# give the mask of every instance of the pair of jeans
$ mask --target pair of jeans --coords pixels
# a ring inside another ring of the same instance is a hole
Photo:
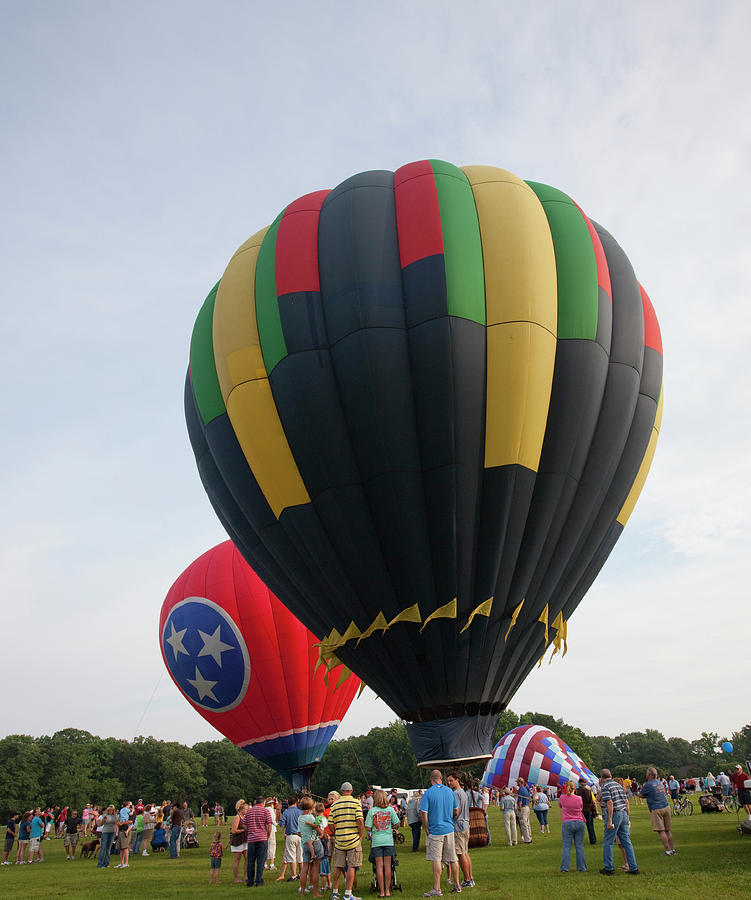
[[[613,847],[616,835],[625,852],[628,866],[630,871],[639,871],[630,837],[628,814],[625,810],[613,812],[613,828],[607,828],[607,809],[603,809],[603,816],[605,826],[603,844],[603,856],[604,868],[609,871],[614,871],[613,852]]]
[[[177,825],[170,828],[169,841],[169,854],[171,858],[177,858],[179,854],[179,846],[181,831],[181,826]]]
[[[420,844],[421,828],[421,821],[416,821],[418,822],[410,823],[410,827],[412,831],[412,837],[413,841],[412,846],[412,851],[416,853],[419,849]]]
[[[584,849],[584,841],[585,825],[584,821],[579,820],[577,821],[562,821],[562,850],[561,871],[569,871],[572,840],[575,846],[576,866],[578,871],[587,871]]]
[[[98,857],[97,867],[109,867],[111,851],[115,836],[114,833],[101,833],[100,838],[101,842]]]
[[[143,837],[143,831],[137,831],[135,838],[132,845],[132,853],[137,854],[140,850]]]
[[[540,825],[541,826],[548,826],[548,808],[543,809],[533,809]]]
[[[594,825],[594,811],[592,810],[582,812],[585,818],[585,822],[588,833],[590,844],[595,845],[597,841]]]
[[[263,885],[263,874],[264,864],[266,857],[268,841],[255,841],[247,843],[247,873],[246,882],[247,886],[259,885]]]

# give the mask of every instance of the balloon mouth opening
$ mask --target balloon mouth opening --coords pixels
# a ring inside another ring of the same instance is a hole
[[[418,767],[423,768],[437,768],[450,765],[457,768],[485,763],[492,758],[492,753],[488,753],[470,757],[443,759],[427,760],[418,762]]]

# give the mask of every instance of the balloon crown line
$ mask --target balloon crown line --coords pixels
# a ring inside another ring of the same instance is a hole
[[[356,645],[378,632],[384,634],[394,625],[401,622],[421,624],[420,633],[432,621],[440,618],[457,619],[457,614],[457,597],[435,610],[423,620],[417,603],[404,609],[389,621],[381,610],[364,632],[360,630],[353,619],[342,634],[334,627],[330,634],[314,645],[319,649],[319,658],[316,664],[315,671],[322,665],[327,669],[323,677],[328,685],[328,673],[339,665],[343,666],[343,671],[339,678],[337,688],[352,673],[335,654],[337,650],[352,640],[356,640]],[[545,626],[545,648],[537,666],[541,666],[549,644],[549,626],[557,632],[552,639],[553,652],[549,662],[563,647],[562,656],[567,654],[567,622],[560,611],[549,625],[549,605],[546,604],[537,621]],[[466,631],[472,623],[476,616],[490,617],[494,599],[490,597],[478,605],[471,613],[459,633]],[[525,601],[523,598],[511,614],[509,626],[504,637],[505,642],[516,623]]]

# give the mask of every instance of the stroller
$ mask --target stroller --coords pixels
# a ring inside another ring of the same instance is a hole
[[[182,849],[192,849],[199,848],[199,843],[196,836],[196,830],[194,822],[190,822],[182,835],[180,845]]]
[[[402,893],[402,886],[398,882],[396,874],[396,870],[399,864],[398,858],[396,854],[396,849],[394,849],[394,855],[391,859],[391,873],[390,894],[397,890]],[[372,879],[370,889],[371,894],[377,893],[379,889],[377,884],[376,867],[376,862],[371,849],[370,853],[368,858],[372,865]]]

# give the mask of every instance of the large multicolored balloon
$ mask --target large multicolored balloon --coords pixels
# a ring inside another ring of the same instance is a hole
[[[483,774],[482,784],[499,790],[515,783],[517,778],[522,777],[529,783],[544,786],[563,786],[570,780],[577,782],[583,778],[592,788],[598,784],[598,779],[571,748],[559,737],[547,728],[533,724],[515,728],[505,734],[497,744]]]
[[[637,501],[651,464],[662,416],[662,342],[652,306],[619,244],[561,191],[488,166],[459,167],[427,159],[396,170],[361,172],[335,188],[302,196],[238,249],[198,315],[193,332],[185,397],[187,423],[201,478],[217,514],[240,551],[277,595],[323,642],[323,656],[349,665],[406,721],[420,762],[488,756],[498,714],[552,641],[560,648],[570,616],[605,562]]]
[[[328,673],[321,667],[315,672],[319,655],[315,636],[278,601],[243,559],[229,540],[197,558],[174,583],[162,606],[159,625],[161,655],[174,682],[191,705],[223,735],[291,781],[296,789],[307,783],[360,686],[359,679],[344,670]]]

